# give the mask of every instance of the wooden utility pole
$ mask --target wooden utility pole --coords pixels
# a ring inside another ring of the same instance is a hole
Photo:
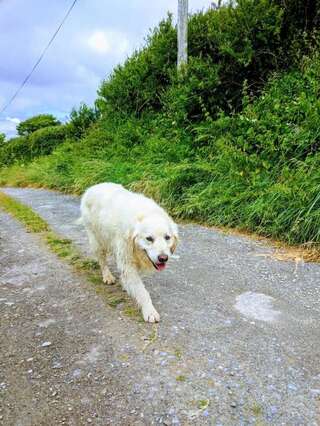
[[[178,72],[185,65],[187,64],[188,56],[188,16],[188,0],[178,0],[178,20],[177,27],[178,29],[177,33],[178,37],[177,44],[178,42],[178,53],[177,64]]]

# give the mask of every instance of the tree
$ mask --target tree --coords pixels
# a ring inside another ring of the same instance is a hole
[[[27,136],[34,132],[35,131],[46,127],[59,125],[61,124],[53,115],[49,114],[42,114],[35,116],[23,121],[17,125],[17,131],[20,136]]]
[[[83,136],[93,123],[97,120],[98,116],[97,110],[88,106],[83,102],[78,109],[73,109],[70,114],[69,131],[72,136],[79,139]]]
[[[5,138],[6,138],[5,134],[1,133],[0,134],[0,147],[4,145],[3,144],[5,143]]]

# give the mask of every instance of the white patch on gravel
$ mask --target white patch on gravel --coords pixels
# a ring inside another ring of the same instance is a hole
[[[56,323],[56,320],[54,319],[48,319],[43,321],[38,323],[38,326],[44,328],[46,328],[50,325]]]
[[[22,289],[23,294],[24,293],[28,293],[28,296],[32,296],[35,293],[39,291],[43,291],[46,290],[46,286],[37,286],[39,287],[32,288],[32,289],[27,287]]]
[[[270,322],[276,321],[281,313],[273,308],[273,302],[275,299],[262,293],[255,293],[249,291],[237,296],[236,301],[234,308],[239,311],[243,315],[252,319]]]
[[[78,368],[74,370],[72,374],[74,378],[78,378],[81,377],[82,373],[80,368],[79,370]]]
[[[92,346],[89,352],[86,354],[85,359],[87,361],[90,363],[94,363],[99,359],[100,355],[100,348],[95,346]]]

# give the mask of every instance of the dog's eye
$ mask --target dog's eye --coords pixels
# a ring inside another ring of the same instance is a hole
[[[171,239],[170,235],[165,235],[164,239],[165,237],[165,240],[170,240]]]
[[[146,237],[146,240],[150,242],[153,242],[154,240],[155,239],[151,236],[147,236],[149,237]]]

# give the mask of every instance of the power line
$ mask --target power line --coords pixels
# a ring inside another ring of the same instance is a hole
[[[42,52],[38,59],[29,73],[25,78],[14,94],[10,99],[6,105],[1,109],[0,114],[2,114],[11,104],[26,84],[37,67],[43,58],[45,54],[56,37],[66,20],[74,7],[78,0],[74,0],[64,17],[57,29]]]

